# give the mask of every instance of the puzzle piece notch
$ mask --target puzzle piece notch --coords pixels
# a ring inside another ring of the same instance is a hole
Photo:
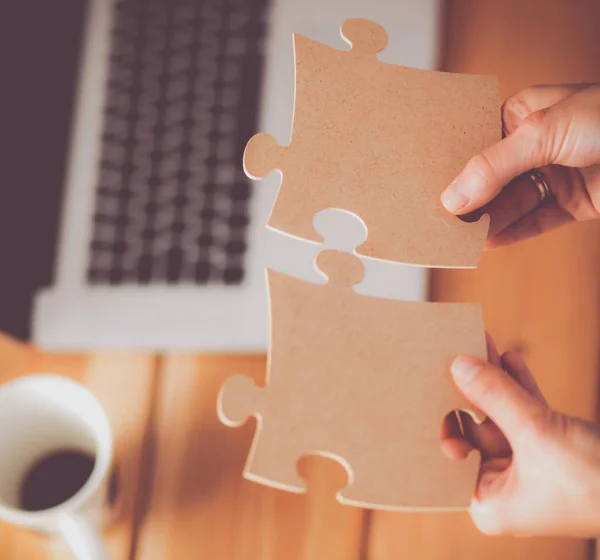
[[[244,425],[252,415],[257,421],[256,430],[244,469],[244,478],[271,487],[295,493],[305,493],[307,488],[305,482],[299,475],[297,469],[297,460],[300,451],[288,451],[287,455],[295,455],[296,459],[289,461],[272,461],[271,459],[275,452],[281,453],[285,447],[291,441],[281,441],[282,434],[277,433],[278,426],[270,423],[263,424],[263,411],[270,409],[266,400],[269,394],[269,388],[257,386],[253,379],[243,374],[239,374],[228,378],[222,386],[217,398],[217,411],[220,421],[227,426],[235,428]]]
[[[274,137],[267,133],[258,133],[249,140],[245,148],[243,156],[243,167],[246,174],[252,179],[261,179],[265,177],[274,170],[281,170],[284,164],[284,159],[288,148],[280,145]]]
[[[341,36],[351,47],[352,54],[357,55],[376,57],[377,54],[385,49],[389,42],[388,34],[382,26],[374,22],[360,18],[351,18],[345,20],[341,26]]]
[[[251,415],[257,419],[257,426],[244,470],[244,477],[267,486],[295,493],[305,493],[307,488],[305,482],[299,475],[296,464],[304,451],[294,444],[293,435],[279,432],[279,425],[273,423],[271,418],[267,418],[267,422],[263,424],[263,413],[274,405],[267,402],[270,392],[269,387],[258,387],[251,378],[242,374],[238,374],[226,380],[218,394],[217,409],[221,422],[230,427],[238,427],[244,424]],[[272,460],[274,456],[280,457],[277,461]],[[288,460],[280,460],[282,456]]]
[[[261,388],[257,386],[251,378],[242,374],[238,374],[227,379],[221,388],[217,399],[218,407],[218,415],[221,421],[226,425],[230,427],[238,427],[244,424],[250,416],[254,415],[259,417],[257,412],[253,412],[259,408],[262,393]]]
[[[287,455],[288,461],[281,461],[274,462],[264,458],[270,458],[275,449],[279,456],[281,452],[281,444],[274,447],[265,444],[269,437],[269,432],[277,430],[277,426],[262,425],[261,409],[266,403],[268,411],[269,405],[264,400],[268,395],[268,387],[257,386],[252,378],[239,373],[227,379],[218,394],[217,403],[218,417],[223,424],[230,427],[240,427],[252,416],[257,417],[258,423],[244,473],[244,478],[272,487],[295,493],[305,493],[307,489],[306,483],[298,472],[298,463],[302,458],[317,455],[324,457],[341,465],[347,476],[347,482],[342,489],[335,495],[340,502],[344,501],[341,495],[342,490],[351,486],[354,480],[352,468],[344,458],[329,451],[315,449],[308,451],[299,447]],[[283,434],[273,434],[277,440]]]
[[[355,255],[337,250],[328,250],[318,253],[315,263],[317,268],[328,280],[326,285],[329,289],[337,292],[348,291],[354,291],[354,286],[363,280],[365,272],[365,268],[362,262]]]
[[[313,227],[323,242],[324,249],[335,249],[351,253],[356,253],[356,248],[364,243],[367,237],[368,230],[366,225],[362,219],[354,213],[348,210],[337,208],[327,208],[316,213],[313,219]]]

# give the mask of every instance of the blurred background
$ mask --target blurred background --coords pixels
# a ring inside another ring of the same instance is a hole
[[[499,75],[502,99],[530,84],[600,81],[599,3],[594,0],[507,0],[500,2],[469,0],[163,0],[23,0],[0,7],[0,22],[4,56],[0,222],[0,371],[0,381],[42,369],[63,373],[90,385],[108,404],[115,424],[122,474],[120,518],[108,536],[115,558],[334,559],[591,559],[595,555],[593,542],[557,539],[492,539],[478,535],[465,514],[389,514],[338,506],[333,495],[346,481],[342,468],[321,458],[302,460],[300,467],[311,488],[306,496],[292,496],[243,481],[240,474],[255,425],[232,431],[220,425],[214,410],[215,395],[226,376],[242,371],[264,378],[267,316],[262,269],[276,261],[291,274],[306,275],[313,253],[263,229],[276,190],[277,176],[250,185],[240,168],[244,143],[255,131],[270,131],[283,144],[289,140],[293,98],[293,31],[343,49],[338,27],[346,17],[367,17],[385,25],[391,39],[382,60],[423,68]],[[502,349],[515,348],[527,359],[551,405],[569,414],[598,419],[600,314],[600,223],[578,224],[485,256],[478,270],[458,271],[397,267],[386,281],[389,290],[406,299],[482,302],[486,326]],[[33,537],[0,525],[2,558],[46,558],[44,546]]]

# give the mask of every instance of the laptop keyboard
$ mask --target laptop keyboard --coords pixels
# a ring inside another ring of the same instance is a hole
[[[262,49],[266,23],[267,0],[116,0],[115,5],[99,167],[87,277],[90,284],[146,284],[150,283],[239,284],[243,279],[250,209],[251,187],[241,168],[242,154],[247,140],[256,131],[263,61]]]

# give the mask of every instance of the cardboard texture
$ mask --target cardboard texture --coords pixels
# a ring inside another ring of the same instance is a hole
[[[244,474],[246,478],[292,492],[303,492],[306,486],[296,471],[297,460],[305,454],[322,454],[341,462],[348,474],[349,486],[337,494],[341,503],[380,509],[451,509],[468,507],[478,472],[479,458],[474,452],[464,462],[454,463],[441,453],[439,438],[441,423],[448,412],[456,409],[469,410],[469,404],[458,392],[450,378],[449,367],[454,356],[465,353],[486,358],[486,343],[480,306],[473,304],[405,302],[355,294],[353,286],[361,281],[365,268],[356,256],[338,251],[323,251],[317,258],[318,267],[330,278],[328,284],[314,285],[268,269],[267,273],[271,308],[271,340],[266,387],[257,387],[249,377],[241,375],[228,379],[218,397],[220,419],[228,425],[239,426],[252,414],[259,420]]]
[[[458,464],[442,455],[439,438],[441,425],[448,412],[465,409],[477,420],[483,419],[456,390],[449,373],[451,361],[460,353],[486,358],[485,332],[480,308],[477,304],[409,302],[356,294],[354,288],[364,277],[365,267],[355,254],[326,249],[317,256],[317,265],[329,281],[320,286],[267,269],[271,316],[271,337],[266,385],[259,388],[249,376],[235,375],[224,384],[218,398],[219,417],[228,425],[239,426],[252,414],[259,421],[244,473],[248,479],[293,492],[304,492],[305,486],[296,469],[298,459],[307,454],[320,454],[338,461],[348,473],[348,486],[337,494],[341,503],[379,509],[463,509],[469,505],[480,465],[476,452]],[[387,34],[381,26],[363,19],[348,19],[342,25],[342,35],[353,48],[343,52],[295,34],[296,94],[292,143],[283,148],[268,134],[258,134],[249,141],[244,154],[244,169],[251,178],[262,178],[275,169],[282,170],[282,184],[268,223],[271,228],[306,240],[322,241],[321,230],[313,230],[313,218],[324,209],[335,208],[349,213],[364,230],[355,252],[375,258],[439,267],[476,267],[489,227],[489,216],[468,224],[444,211],[439,200],[440,193],[474,154],[501,138],[497,79],[410,69],[378,61],[376,55],[387,46]]]
[[[274,229],[308,240],[319,241],[320,237],[312,227],[312,218],[320,210],[331,207],[349,210],[365,221],[369,233],[366,242],[357,250],[360,254],[381,259],[437,267],[475,267],[480,259],[489,226],[489,216],[483,216],[477,223],[466,223],[445,211],[438,200],[442,191],[473,155],[501,138],[498,84],[495,77],[445,73],[408,68],[378,61],[377,54],[387,46],[387,34],[381,26],[363,19],[347,19],[342,26],[342,35],[352,48],[346,52],[295,34],[296,83],[293,131],[290,146],[282,147],[269,134],[258,134],[249,141],[244,154],[244,169],[251,178],[262,178],[275,169],[282,170],[282,184],[268,223]]]

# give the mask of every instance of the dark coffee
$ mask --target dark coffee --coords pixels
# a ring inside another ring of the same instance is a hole
[[[89,478],[95,466],[95,457],[79,450],[69,449],[60,449],[43,456],[36,461],[27,472],[22,480],[20,492],[20,508],[29,511],[39,511],[54,507],[66,501],[80,490]]]

